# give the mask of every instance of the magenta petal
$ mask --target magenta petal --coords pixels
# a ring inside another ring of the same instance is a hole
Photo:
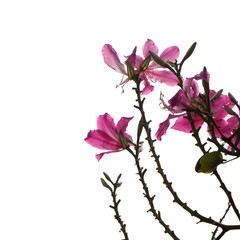
[[[119,151],[111,151],[105,152],[98,154],[95,155],[97,160],[100,161],[101,158],[106,154],[113,153],[121,151],[122,150],[117,150]]]
[[[127,75],[126,71],[125,70],[124,66],[120,61],[117,52],[113,49],[111,45],[107,44],[105,44],[102,49],[102,54],[104,58],[105,63],[110,67],[116,71],[125,75]]]
[[[190,124],[188,120],[189,119],[184,118],[184,116],[180,117],[176,120],[174,125],[170,128],[187,133],[191,133],[190,132],[192,129]],[[196,115],[192,115],[192,117],[194,120],[194,124],[196,129],[200,127],[201,125],[202,127],[203,121],[200,117]]]
[[[158,130],[156,134],[157,135],[155,135],[158,140],[160,141],[162,140],[162,136],[166,134],[168,127],[169,129],[170,123],[170,114],[167,119],[161,123],[160,122]]]
[[[121,149],[121,146],[119,142],[114,139],[113,139],[104,132],[100,130],[91,130],[88,134],[86,139],[85,137],[85,141],[92,146],[96,148],[106,150],[106,149],[111,150],[117,150]]]
[[[230,118],[227,120],[227,121],[229,125],[232,130],[236,130],[238,127],[238,123],[239,123],[238,119],[234,116]]]
[[[117,133],[115,125],[114,120],[108,113],[103,114],[105,115],[100,115],[97,120],[97,125],[98,129],[104,132],[117,141],[118,141],[118,133]]]
[[[126,132],[127,127],[130,120],[134,118],[132,117],[128,118],[126,117],[122,117],[118,122],[116,126],[116,129],[119,134],[120,130],[124,133]]]
[[[176,46],[172,46],[167,48],[161,53],[160,58],[161,58],[165,61],[168,61],[169,60],[173,62],[178,59],[179,55],[180,52],[178,47]]]
[[[144,79],[143,81],[144,87],[142,91],[142,95],[146,95],[150,93],[154,90],[154,86],[151,85],[147,79]]]
[[[169,86],[175,86],[177,85],[179,81],[178,79],[172,72],[164,70],[150,70],[148,71],[152,78],[160,82],[160,83],[164,83]]]
[[[226,105],[231,108],[235,105],[232,103],[227,95],[223,95],[223,93],[217,100],[213,101],[212,105],[211,106],[212,109],[214,113],[214,119],[221,119],[227,116],[229,114],[226,111],[224,106]],[[212,94],[212,91],[211,92]]]
[[[135,66],[136,60],[136,53],[137,47],[135,47],[132,52],[131,55],[127,56],[127,60],[125,60],[129,62],[134,66]]]
[[[196,75],[195,74],[194,79],[199,80],[204,80],[208,83],[209,83],[210,75],[206,70],[201,71],[203,72],[199,72],[201,73]]]
[[[143,55],[145,59],[148,55],[149,57],[149,51],[151,51],[155,53],[156,54],[158,54],[158,48],[152,40],[148,39],[144,45],[143,48]]]
[[[227,121],[223,119],[218,119],[220,120],[215,120],[216,123],[220,129],[223,135],[226,135],[224,136],[229,137],[231,134],[231,129]],[[217,138],[221,138],[221,135],[215,127],[214,128],[215,135]]]

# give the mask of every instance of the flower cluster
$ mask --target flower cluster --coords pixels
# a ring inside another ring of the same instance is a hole
[[[159,82],[171,86],[179,86],[180,88],[171,99],[165,102],[162,92],[160,97],[162,108],[169,111],[169,115],[165,121],[161,122],[155,136],[160,142],[164,134],[165,135],[173,120],[176,122],[170,128],[190,134],[193,130],[192,120],[195,129],[199,130],[205,122],[208,127],[208,132],[213,139],[227,139],[228,149],[232,149],[234,143],[238,149],[240,140],[235,131],[239,131],[239,116],[232,110],[235,105],[238,106],[238,103],[229,98],[229,96],[222,94],[222,90],[217,92],[209,88],[210,75],[205,68],[198,74],[190,78],[184,79],[181,75],[181,69],[183,64],[192,53],[196,45],[194,43],[185,55],[179,64],[178,61],[180,51],[177,46],[173,46],[166,48],[160,55],[158,48],[152,40],[148,39],[142,47],[142,56],[137,55],[137,47],[135,47],[130,55],[126,56],[124,64],[120,61],[118,54],[110,44],[105,44],[102,49],[102,54],[105,62],[109,67],[122,74],[123,77],[119,85],[123,87],[126,83],[133,79],[133,76],[137,76],[137,79],[144,85],[141,91],[142,96],[151,93],[154,89],[153,83]],[[122,150],[132,142],[131,136],[125,132],[128,122],[133,118],[127,118],[123,117],[115,127],[113,119],[109,114],[105,114],[98,117],[97,125],[98,129],[89,132],[87,137],[86,142],[95,147],[101,149],[106,149],[111,151],[95,155],[99,161],[105,153],[117,152]],[[130,140],[123,148],[122,138],[118,136],[123,136]],[[202,83],[204,91],[200,93],[200,87],[199,83]],[[190,113],[191,121],[187,118]],[[128,69],[130,64],[131,70]]]
[[[146,71],[140,73],[140,77],[143,81],[144,86],[145,86],[141,93],[145,95],[148,94],[154,90],[154,86],[151,85],[151,82],[159,82],[164,83],[170,86],[174,86],[178,84],[178,80],[176,76],[171,72],[167,70],[163,70],[162,67],[157,64],[153,61],[151,61]],[[102,51],[105,63],[110,67],[116,71],[126,76],[119,85],[124,86],[129,80],[127,72],[124,66],[121,62],[117,53],[111,45],[107,44],[103,46]],[[140,67],[139,67],[143,60],[149,56],[149,51],[151,51],[158,55],[159,49],[152,40],[148,39],[144,45],[142,49],[143,57],[136,55],[137,47],[135,47],[130,55],[126,57],[126,61],[124,62],[129,62],[133,66],[137,72],[139,71]],[[179,53],[179,48],[175,46],[172,46],[165,49],[159,56],[165,61],[170,61],[174,62],[178,59]]]

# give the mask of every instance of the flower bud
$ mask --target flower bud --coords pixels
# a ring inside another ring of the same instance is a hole
[[[188,50],[185,55],[182,61],[183,62],[187,60],[192,54],[195,49],[197,43],[195,41]]]
[[[215,94],[211,99],[211,103],[215,100],[217,100],[221,95],[223,91],[223,89],[222,89],[217,92]]]
[[[237,113],[232,110],[231,108],[226,105],[224,107],[228,114],[231,115],[236,116],[238,119],[238,117]]]
[[[111,188],[103,178],[100,179],[103,186],[107,188],[111,191]]]
[[[131,63],[127,61],[126,63],[127,67],[127,72],[129,80],[133,79],[133,78],[135,75],[135,71]]]
[[[151,60],[151,56],[150,55],[144,59],[141,63],[139,67],[142,71],[146,71],[148,67]]]
[[[236,105],[238,105],[238,103],[234,96],[233,96],[229,91],[228,96],[231,101],[232,102]]]
[[[169,66],[166,62],[157,55],[151,51],[149,51],[150,54],[156,63],[165,68],[168,68]]]

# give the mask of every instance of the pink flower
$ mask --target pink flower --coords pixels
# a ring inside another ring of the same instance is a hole
[[[148,68],[145,72],[141,72],[140,77],[143,81],[144,87],[142,94],[148,94],[153,91],[154,87],[150,82],[154,82],[158,81],[166,84],[170,86],[174,86],[178,84],[178,80],[176,76],[171,72],[167,70],[159,70],[159,68],[163,68],[154,62],[152,60]],[[124,66],[120,61],[118,55],[111,45],[105,44],[103,47],[102,52],[104,59],[105,63],[110,67],[116,71],[121,73],[126,76],[128,75]],[[126,57],[128,62],[132,64],[136,71],[139,71],[139,66],[144,59],[149,56],[149,51],[151,51],[158,55],[158,49],[152,40],[148,39],[144,45],[142,50],[143,54],[143,58],[135,53],[137,49],[136,46],[133,51],[130,55]],[[164,50],[159,56],[165,61],[169,60],[174,62],[178,58],[179,54],[179,47],[173,46]],[[124,86],[129,80],[128,77],[121,81],[120,85]]]
[[[91,130],[88,134],[86,139],[85,137],[85,141],[92,146],[99,149],[105,150],[109,150],[111,151],[101,153],[96,155],[97,160],[99,161],[103,156],[105,154],[122,151],[123,149],[122,145],[120,143],[119,137],[119,133],[122,132],[127,139],[131,142],[132,138],[129,134],[126,133],[126,129],[130,120],[134,117],[130,118],[123,117],[118,121],[117,125],[115,125],[114,120],[109,114],[105,113],[104,115],[100,115],[97,120],[97,130]]]
[[[194,80],[204,80],[209,84],[209,73],[205,70],[191,78],[184,80],[183,84],[183,88],[181,89],[168,101],[169,105],[164,102],[161,95],[161,99],[165,109],[168,109],[171,113],[165,121],[159,124],[159,128],[156,134],[157,139],[161,140],[162,136],[166,134],[166,132],[170,125],[170,119],[177,118],[174,124],[171,128],[183,132],[190,133],[192,129],[188,119],[186,119],[186,110],[197,109],[201,110],[198,105],[196,105],[195,101],[202,102],[199,98],[199,88],[197,82]],[[216,123],[221,131],[225,136],[230,136],[230,128],[228,122],[224,119],[228,114],[224,106],[233,107],[234,105],[230,100],[228,96],[222,94],[218,99],[214,100],[211,104],[211,109],[213,118]],[[194,124],[196,129],[202,126],[204,122],[202,118],[198,115],[192,111],[191,115],[194,121]],[[216,137],[220,138],[221,136],[217,129],[214,129]],[[215,91],[210,90],[210,99],[215,95]],[[174,115],[177,113],[179,115]]]

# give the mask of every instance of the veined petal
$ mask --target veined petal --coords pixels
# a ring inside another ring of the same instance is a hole
[[[102,49],[102,54],[104,58],[105,63],[110,67],[116,71],[125,75],[127,75],[126,71],[123,64],[120,61],[117,52],[113,49],[111,45],[107,44],[105,44]]]
[[[155,53],[156,54],[158,54],[158,50],[159,52],[158,48],[152,40],[148,39],[143,46],[143,55],[145,59],[148,55],[149,57],[149,51],[151,51]]]
[[[178,59],[180,52],[179,48],[176,46],[172,46],[167,48],[161,53],[160,58],[161,58],[165,61],[168,61],[169,60],[173,62]]]
[[[97,120],[97,125],[98,129],[104,132],[111,137],[117,141],[118,141],[118,133],[117,133],[115,125],[114,120],[108,113],[103,114],[105,115],[100,115]]]
[[[100,130],[90,130],[88,134],[86,139],[85,137],[85,141],[92,146],[99,149],[110,150],[117,150],[121,149],[120,143],[117,141],[113,139],[108,135],[104,132]]]
[[[116,126],[117,133],[121,132],[119,131],[121,130],[124,134],[126,131],[127,127],[130,120],[134,118],[132,117],[128,118],[126,117],[122,117],[118,122]]]
[[[152,78],[155,80],[159,81],[160,83],[164,83],[169,86],[175,86],[177,85],[179,81],[178,79],[172,72],[164,70],[147,70],[147,72],[151,77]]]

